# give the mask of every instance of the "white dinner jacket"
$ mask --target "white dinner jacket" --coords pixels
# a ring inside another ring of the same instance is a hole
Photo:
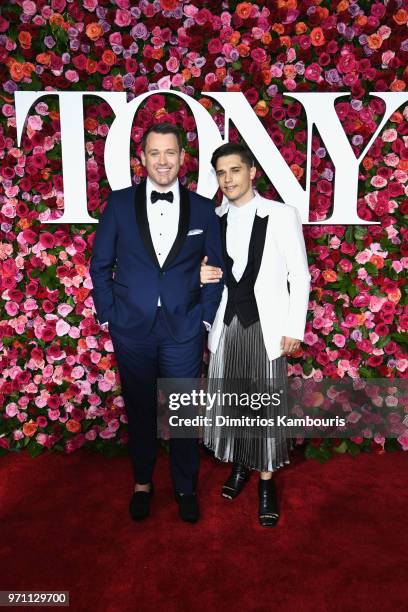
[[[262,259],[255,285],[254,290],[263,337],[269,360],[273,360],[281,355],[280,347],[282,335],[303,340],[306,322],[310,288],[310,276],[300,216],[296,207],[264,198],[256,192],[257,204],[256,215],[262,217],[269,216]],[[223,321],[229,292],[225,285],[217,313],[208,338],[208,348],[212,353],[216,353],[223,326]],[[221,217],[228,212],[228,202],[216,208],[216,213]],[[287,285],[289,281],[290,293]]]

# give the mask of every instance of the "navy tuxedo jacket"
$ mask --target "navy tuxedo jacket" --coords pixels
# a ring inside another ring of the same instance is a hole
[[[224,264],[219,220],[215,212],[214,202],[180,186],[180,213],[177,237],[162,268],[157,260],[149,229],[146,204],[146,183],[110,192],[107,204],[96,230],[90,264],[90,273],[93,285],[92,294],[99,323],[108,321],[110,330],[137,339],[142,339],[148,335],[154,323],[159,298],[173,337],[179,342],[186,341],[199,334],[204,322],[213,323],[223,289],[223,282],[200,286],[200,266],[203,255],[207,255],[209,264],[224,269]]]

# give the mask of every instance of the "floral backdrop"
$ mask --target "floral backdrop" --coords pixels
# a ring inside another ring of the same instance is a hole
[[[96,225],[42,224],[63,214],[59,109],[56,97],[46,95],[46,90],[126,91],[129,99],[157,88],[182,91],[201,101],[223,132],[223,114],[205,91],[242,91],[301,184],[305,181],[307,124],[301,105],[283,94],[292,91],[348,91],[335,107],[356,156],[376,129],[384,110],[383,102],[368,95],[370,91],[405,91],[408,83],[408,9],[404,1],[322,0],[259,0],[255,3],[185,0],[115,0],[14,0],[2,3],[0,19],[0,253],[1,287],[0,354],[0,453],[27,448],[33,456],[47,449],[70,452],[86,445],[108,453],[126,449],[127,430],[118,372],[109,333],[100,329],[95,318],[88,267]],[[407,378],[406,330],[408,326],[406,276],[408,260],[406,215],[408,211],[408,105],[394,113],[361,164],[358,205],[359,217],[382,222],[374,226],[304,226],[312,283],[305,343],[290,360],[290,375],[313,381],[351,377],[391,379],[384,398],[379,398],[397,421],[393,408],[400,400],[395,380]],[[142,134],[151,123],[166,120],[182,126],[187,154],[181,181],[194,190],[197,182],[198,146],[195,122],[187,107],[175,96],[158,94],[150,96],[135,116],[130,143],[132,176],[136,184],[144,174],[139,155]],[[95,220],[101,216],[110,190],[103,164],[105,137],[114,118],[108,104],[91,96],[84,99],[88,208]],[[336,452],[408,448],[408,435],[400,422],[400,435],[390,440],[371,424],[363,434],[347,440],[308,439],[305,446],[307,455],[323,459]],[[321,220],[330,215],[335,170],[317,132],[313,137],[310,220]],[[15,90],[45,90],[45,96],[31,108],[19,149],[16,145],[14,94]],[[266,197],[279,199],[278,192],[259,168],[256,188]],[[231,125],[230,140],[240,140],[236,127]]]

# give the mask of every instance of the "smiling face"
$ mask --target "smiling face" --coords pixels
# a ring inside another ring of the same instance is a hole
[[[164,190],[170,186],[174,182],[178,175],[180,167],[183,163],[185,153],[183,148],[180,152],[176,135],[172,133],[165,134],[150,132],[147,138],[145,149],[141,154],[142,165],[146,168],[147,172],[150,179],[159,190]]]
[[[232,154],[219,157],[216,163],[216,173],[220,189],[230,202],[238,206],[245,204],[255,196],[252,186],[252,182],[256,174],[256,166],[251,167],[242,161],[240,155],[236,154]]]

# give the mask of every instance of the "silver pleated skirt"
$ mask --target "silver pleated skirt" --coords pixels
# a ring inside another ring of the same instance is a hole
[[[242,463],[248,468],[260,471],[274,471],[286,464],[290,463],[289,454],[293,447],[292,439],[286,437],[284,428],[277,425],[277,415],[288,416],[287,386],[287,361],[285,355],[270,361],[264,344],[260,321],[244,329],[236,315],[228,326],[224,324],[216,354],[210,352],[207,393],[248,393],[280,393],[280,405],[263,406],[255,412],[251,407],[231,406],[226,407],[224,401],[216,402],[211,409],[211,425],[204,427],[204,444],[213,451],[216,458],[225,461]],[[266,425],[242,427],[223,425],[217,425],[217,416],[239,416],[253,417],[257,415],[262,419],[261,423],[274,421],[274,425]]]

